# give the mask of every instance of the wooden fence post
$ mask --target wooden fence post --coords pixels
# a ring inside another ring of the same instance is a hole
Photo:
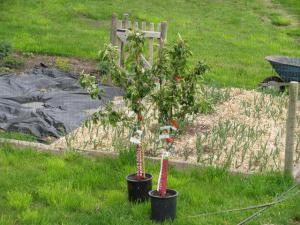
[[[125,61],[127,57],[127,54],[124,53],[125,45],[122,41],[121,44],[120,53],[119,66],[123,67]],[[129,28],[129,15],[128,13],[125,13],[123,14],[122,27],[120,28],[127,29]]]
[[[127,29],[128,27],[129,18],[129,14],[128,13],[124,13],[123,16],[124,20],[123,18],[123,25],[122,25],[124,29]]]
[[[149,62],[152,67],[153,64],[153,43],[154,39],[152,38],[150,38],[149,41]],[[150,23],[150,31],[154,31],[154,23]]]
[[[293,157],[295,145],[294,144],[294,140],[296,124],[297,100],[298,102],[298,82],[291,81],[289,88],[289,99],[288,112],[286,126],[286,138],[285,155],[285,159],[284,170],[285,174],[292,176],[293,172]]]
[[[162,22],[160,25],[161,38],[160,39],[160,45],[161,49],[163,47],[167,37],[167,22]]]
[[[112,18],[111,25],[111,29],[110,40],[112,45],[115,46],[118,44],[117,41],[117,15],[116,13],[113,13]]]
[[[121,42],[119,38],[117,38],[117,42],[119,54],[119,61],[118,63],[120,67],[122,63],[122,40]],[[123,26],[123,21],[121,20],[117,20],[117,29],[120,28],[124,27]]]

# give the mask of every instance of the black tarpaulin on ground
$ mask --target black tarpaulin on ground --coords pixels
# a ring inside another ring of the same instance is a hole
[[[9,74],[0,76],[0,128],[9,131],[17,131],[32,134],[38,137],[42,137],[51,136],[58,137],[66,134],[78,127],[83,123],[93,111],[115,96],[121,95],[120,89],[114,87],[104,86],[99,86],[105,90],[105,96],[101,96],[101,100],[92,100],[85,90],[81,88],[75,75],[63,72],[56,69],[41,68],[37,68],[32,71],[21,75]]]

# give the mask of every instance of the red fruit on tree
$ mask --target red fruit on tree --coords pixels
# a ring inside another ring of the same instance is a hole
[[[143,116],[140,114],[138,114],[137,117],[138,121],[142,121],[143,120]]]
[[[174,139],[172,138],[166,138],[167,143],[173,143],[174,141]]]
[[[175,78],[176,81],[179,81],[183,79],[180,75],[176,75]]]
[[[178,123],[174,120],[172,119],[169,120],[169,121],[172,126],[178,129],[179,127]]]

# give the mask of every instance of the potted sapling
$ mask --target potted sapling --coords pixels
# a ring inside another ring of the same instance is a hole
[[[153,77],[158,81],[157,87],[152,94],[152,99],[159,113],[158,121],[161,125],[160,129],[161,133],[159,137],[163,145],[163,149],[161,157],[161,166],[158,180],[157,189],[149,192],[151,203],[151,219],[155,221],[161,222],[168,219],[174,220],[176,216],[176,208],[178,192],[172,189],[169,189],[167,185],[168,181],[168,164],[169,158],[173,150],[176,138],[181,131],[186,121],[191,117],[199,112],[201,108],[201,97],[199,85],[201,84],[202,76],[208,68],[204,63],[200,62],[191,70],[188,61],[192,54],[187,44],[179,35],[177,42],[171,48],[167,48],[160,49],[158,58],[152,69]]]
[[[145,107],[143,101],[151,92],[155,85],[155,84],[151,76],[151,68],[144,68],[144,63],[142,57],[144,50],[145,40],[143,32],[129,30],[125,50],[126,59],[124,60],[122,68],[118,64],[118,49],[111,45],[106,45],[103,51],[99,53],[100,66],[107,76],[109,76],[114,85],[118,86],[123,90],[124,94],[123,98],[126,106],[132,113],[129,115],[120,115],[120,113],[113,110],[113,107],[109,107],[108,117],[114,119],[108,120],[115,124],[121,120],[125,120],[127,116],[127,121],[131,121],[130,126],[131,127],[130,142],[135,146],[136,162],[136,172],[128,175],[126,177],[128,189],[128,200],[134,202],[143,202],[149,198],[148,192],[152,189],[152,175],[145,172],[144,155],[143,144],[144,128],[143,130]],[[97,93],[91,85],[85,88],[92,94],[96,95]],[[82,83],[90,84],[90,78],[84,78],[88,81]],[[98,113],[99,117],[103,117],[103,113]],[[98,116],[93,116],[94,120]]]

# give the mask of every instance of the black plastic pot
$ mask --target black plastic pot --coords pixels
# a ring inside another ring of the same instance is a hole
[[[141,180],[136,179],[136,173],[132,174],[130,174],[126,177],[128,189],[128,197],[129,201],[134,202],[143,202],[149,199],[149,195],[148,194],[149,192],[152,188],[152,175],[147,173],[145,174],[146,178]]]
[[[171,189],[167,189],[167,193],[165,197],[160,196],[157,190],[153,190],[149,192],[149,194],[151,201],[151,219],[157,222],[162,222],[166,220],[174,220],[176,216],[176,209],[178,192],[174,190]]]

